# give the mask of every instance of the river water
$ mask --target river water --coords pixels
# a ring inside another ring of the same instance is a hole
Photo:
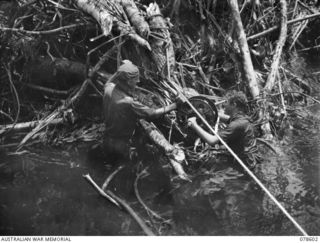
[[[83,174],[89,174],[100,186],[116,167],[91,158],[88,144],[61,148],[43,147],[32,147],[17,155],[0,155],[0,235],[143,235],[143,232],[134,220],[126,213],[99,196],[95,190],[83,179]],[[135,176],[130,169],[124,169],[115,176],[108,188],[121,197],[143,218],[156,234],[165,235],[299,235],[300,233],[295,227],[250,177],[236,167],[227,166],[217,171],[204,170],[194,177],[192,182],[169,181],[162,174],[152,173],[138,181],[138,190],[145,204],[164,218],[171,224],[151,223],[150,219],[136,197],[132,186]],[[277,155],[271,151],[266,153],[266,161],[258,166],[255,172],[258,177],[305,230],[309,235],[320,235],[320,132],[319,128],[320,116],[320,105],[315,105],[300,111],[301,115],[290,120],[292,128],[285,134]]]

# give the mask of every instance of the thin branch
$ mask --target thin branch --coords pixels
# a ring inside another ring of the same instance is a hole
[[[9,81],[17,103],[17,111],[16,116],[13,123],[13,127],[6,132],[8,132],[12,130],[17,122],[19,118],[20,112],[20,100],[18,94],[18,93],[12,79],[11,70],[10,63],[7,68],[5,64],[4,66],[5,68],[6,69]]]
[[[79,12],[79,10],[75,9],[73,9],[65,7],[62,5],[56,2],[51,0],[46,0],[56,6],[58,8],[62,9],[63,10],[67,10],[77,12]]]
[[[248,37],[247,38],[248,41],[251,40],[259,38],[264,36],[274,31],[279,29],[279,26],[274,26],[264,31],[253,35]],[[314,18],[316,18],[320,16],[320,13],[315,13],[317,14],[314,14],[299,18],[291,20],[287,22],[287,25],[290,25],[299,22],[309,19]]]
[[[155,235],[148,227],[145,223],[135,212],[124,200],[117,196],[112,192],[109,190],[107,190],[107,193],[117,200],[118,203],[132,216],[142,229],[146,234],[146,235],[151,236],[155,236]]]
[[[101,189],[93,180],[89,174],[83,175],[83,177],[98,191],[100,195],[108,200],[120,208],[120,206],[117,201],[110,196]]]
[[[103,191],[105,191],[107,187],[110,182],[118,172],[124,168],[124,165],[122,165],[118,167],[114,172],[109,175],[103,184],[101,188],[102,188]]]
[[[283,107],[283,111],[285,115],[285,117],[287,116],[286,107],[284,97],[282,93],[281,95],[281,102]],[[280,76],[278,71],[277,73],[278,78],[278,82],[279,92],[281,93],[283,92],[281,82]],[[285,78],[286,78],[287,81],[287,79],[286,75],[284,71],[285,70],[282,70]]]
[[[308,51],[314,49],[320,48],[320,45],[315,45],[317,46],[309,47],[297,50],[299,52]]]
[[[148,207],[143,201],[141,197],[140,196],[138,189],[138,181],[144,174],[145,176],[145,170],[143,170],[143,171],[138,174],[137,174],[136,178],[134,182],[134,188],[135,194],[138,200],[143,207],[147,212],[150,215],[157,219],[165,222],[166,220],[159,215]]]
[[[58,90],[45,87],[32,84],[28,83],[25,83],[26,86],[33,89],[41,91],[52,94],[57,95],[68,95],[69,93],[69,91],[62,90]]]
[[[83,23],[77,23],[79,24],[74,24],[57,28],[55,29],[49,30],[37,31],[33,31],[20,29],[14,28],[0,27],[0,31],[9,32],[18,32],[24,34],[41,35],[54,34],[58,32],[60,32],[64,30],[75,28],[77,27],[87,25]]]
[[[40,121],[29,121],[31,122],[16,123],[5,125],[0,126],[0,136],[3,132],[12,130],[16,131],[19,131],[29,129],[31,129],[35,127],[39,124]],[[65,121],[64,120],[63,118],[58,118],[53,120],[48,124],[51,125],[56,125],[61,124]]]

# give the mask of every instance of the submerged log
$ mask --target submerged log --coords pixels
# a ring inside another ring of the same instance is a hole
[[[143,129],[154,144],[163,151],[165,155],[169,158],[169,161],[171,165],[180,178],[186,180],[190,180],[187,175],[184,171],[182,166],[181,164],[184,160],[185,159],[185,155],[183,151],[169,143],[167,139],[164,136],[157,128],[154,124],[150,123],[143,119],[140,119],[139,122]]]

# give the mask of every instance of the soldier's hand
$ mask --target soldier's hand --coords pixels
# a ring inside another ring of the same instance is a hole
[[[183,104],[187,101],[187,98],[182,94],[178,94],[176,98],[175,97],[175,101],[177,104],[179,106]]]
[[[188,127],[192,127],[197,124],[196,117],[190,117],[188,120]]]

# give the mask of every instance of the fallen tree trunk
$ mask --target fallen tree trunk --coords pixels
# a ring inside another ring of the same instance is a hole
[[[237,36],[243,65],[243,69],[245,80],[246,80],[250,90],[251,95],[255,99],[258,97],[260,92],[259,89],[255,73],[252,62],[248,45],[241,18],[239,10],[239,8],[237,0],[228,0],[232,13],[235,23],[235,29]]]
[[[78,85],[86,79],[86,66],[84,63],[72,61],[67,59],[61,58],[56,58],[53,60],[49,57],[41,57],[37,59],[29,62],[25,64],[24,70],[24,74],[28,83],[36,84],[51,88],[68,89],[73,86]],[[111,74],[102,71],[97,72],[98,78],[104,79],[106,80],[111,77]]]
[[[280,26],[281,26],[279,39],[277,44],[273,58],[273,61],[271,66],[271,70],[268,76],[268,78],[264,87],[264,92],[265,90],[268,94],[271,91],[275,82],[278,71],[281,56],[283,47],[286,41],[287,35],[287,4],[285,0],[280,0],[281,14],[281,22]]]

